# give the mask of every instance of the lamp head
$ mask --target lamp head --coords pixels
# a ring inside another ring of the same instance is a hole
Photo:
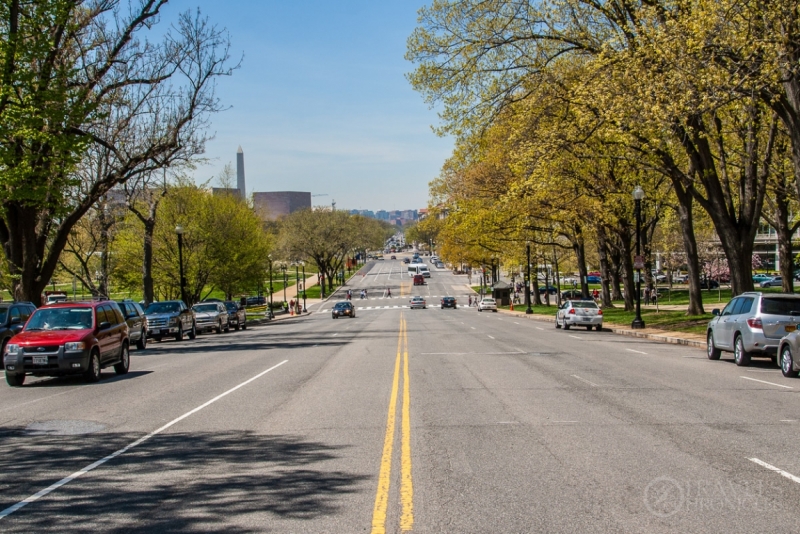
[[[642,187],[638,185],[634,188],[633,193],[633,198],[636,200],[641,201],[645,196],[644,190],[641,188]]]
[[[181,235],[184,233],[184,229],[181,225],[177,225],[175,228],[175,232],[179,235]]]

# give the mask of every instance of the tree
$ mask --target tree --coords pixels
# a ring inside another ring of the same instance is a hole
[[[0,180],[0,237],[9,271],[14,280],[15,298],[39,302],[42,289],[53,273],[74,226],[106,192],[135,176],[169,165],[177,153],[201,153],[206,138],[203,129],[210,114],[221,109],[214,92],[214,79],[231,73],[227,35],[198,15],[182,14],[159,43],[137,36],[157,23],[166,0],[107,0],[103,1],[51,0],[28,2],[13,0],[0,4],[0,23],[7,38],[0,42]],[[93,175],[76,173],[92,150],[106,163]]]

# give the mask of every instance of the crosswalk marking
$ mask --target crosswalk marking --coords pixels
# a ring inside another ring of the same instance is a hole
[[[372,306],[356,307],[356,311],[369,310],[375,310],[398,309],[408,309],[411,307],[408,305],[404,305],[400,306],[397,305],[393,306]],[[427,304],[426,307],[429,308],[441,308],[441,304]],[[470,308],[466,306],[459,306],[456,310],[469,310]],[[331,311],[331,309],[323,308],[318,311],[318,313],[322,313]]]

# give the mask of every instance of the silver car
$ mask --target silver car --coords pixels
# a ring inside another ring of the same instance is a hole
[[[495,299],[491,297],[483,297],[478,303],[478,311],[481,312],[485,310],[490,310],[497,313],[497,304]]]
[[[230,328],[228,311],[222,302],[202,302],[204,303],[195,304],[192,308],[195,314],[197,331],[202,332],[214,330],[217,334],[223,331],[229,332]]]
[[[735,363],[740,366],[748,365],[752,356],[770,357],[776,362],[779,346],[783,337],[796,330],[800,317],[800,295],[774,293],[748,292],[740,295],[730,301],[721,312],[717,308],[711,311],[715,316],[709,323],[707,329],[707,354],[709,359],[715,360],[720,358],[722,351],[733,352]]]
[[[779,364],[784,376],[790,378],[797,378],[800,373],[800,330],[795,326],[793,330],[788,324],[785,328],[787,331],[792,330],[789,334],[783,337],[780,342],[778,355],[780,355]]]
[[[421,296],[413,296],[409,301],[411,309],[418,308],[426,309],[426,303],[425,299]]]
[[[563,328],[568,331],[571,326],[584,326],[590,331],[594,326],[598,332],[602,329],[603,318],[602,311],[594,301],[590,300],[567,300],[557,311],[555,328]]]

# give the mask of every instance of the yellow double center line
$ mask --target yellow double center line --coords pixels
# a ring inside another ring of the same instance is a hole
[[[396,421],[397,401],[400,380],[401,356],[403,365],[403,395],[401,413],[401,450],[400,467],[401,471],[400,500],[401,508],[400,531],[411,531],[413,527],[413,482],[412,484],[410,405],[408,361],[408,344],[405,320],[401,312],[400,329],[393,381],[387,419],[387,423],[372,522],[372,534],[382,534],[386,533],[386,521],[391,478],[394,439],[396,432]]]

